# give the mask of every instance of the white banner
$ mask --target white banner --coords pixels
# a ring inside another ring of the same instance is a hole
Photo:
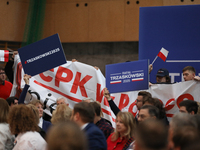
[[[73,62],[69,61],[63,65],[50,70],[35,76],[30,79],[30,88],[31,92],[37,92],[39,95],[42,102],[47,98],[49,99],[47,105],[50,106],[51,104],[56,102],[56,98],[61,97],[61,96],[67,98],[70,107],[73,108],[74,104],[81,101],[86,97],[90,97],[97,101],[101,102],[102,109],[104,113],[104,117],[109,120],[114,124],[115,116],[111,110],[107,101],[103,96],[103,90],[105,87],[105,78],[102,74],[100,70],[96,70],[94,67],[78,62]],[[200,83],[195,81],[189,81],[185,82],[171,84],[159,84],[151,86],[149,90],[153,97],[158,98],[163,102],[163,106],[166,108],[168,117],[172,117],[174,113],[178,112],[178,105],[181,101],[185,99],[189,99],[199,101],[200,95],[199,88],[200,90]],[[113,94],[112,95],[114,101],[119,108],[123,111],[127,111],[132,112],[135,116],[137,109],[135,102],[136,98],[139,91],[130,92]],[[17,95],[20,93],[18,91],[24,87],[23,74],[23,70],[19,59],[16,55],[15,60],[14,68],[15,72],[14,82],[12,91],[11,96]],[[51,116],[51,114],[48,108],[43,111]],[[26,98],[26,103],[30,102],[30,94]]]

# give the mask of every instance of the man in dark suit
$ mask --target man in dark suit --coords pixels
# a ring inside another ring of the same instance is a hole
[[[79,102],[81,103],[77,103],[74,107],[74,109],[72,113],[72,117],[71,119],[78,124],[85,133],[87,137],[89,150],[107,150],[107,146],[106,139],[102,131],[95,125],[93,123],[95,115],[94,109],[93,108],[90,103],[84,102]]]

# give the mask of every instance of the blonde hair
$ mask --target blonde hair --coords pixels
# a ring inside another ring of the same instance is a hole
[[[32,105],[36,106],[36,104],[41,104],[43,108],[43,103],[39,100],[32,100],[32,102],[31,100],[29,104],[34,104]]]
[[[127,129],[126,134],[125,132],[124,136],[127,140],[132,137],[133,137],[136,126],[136,122],[134,116],[129,112],[119,112],[117,115],[117,119],[120,118],[122,122],[125,126]],[[116,129],[115,130],[111,138],[111,141],[115,141],[119,138],[120,134]]]
[[[59,105],[55,108],[57,109],[53,111],[52,118],[51,120],[52,124],[56,124],[56,123],[65,121],[70,120],[70,118],[72,114],[72,110],[69,106],[65,105]]]

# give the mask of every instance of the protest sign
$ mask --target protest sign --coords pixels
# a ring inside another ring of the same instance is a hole
[[[148,71],[148,60],[141,60],[139,61],[135,61],[122,63],[106,65],[106,86],[110,92],[110,93],[114,93],[132,91],[148,89],[149,82],[148,77],[149,72]]]
[[[22,63],[21,63],[26,74],[33,76],[48,70],[54,68],[58,66],[66,63],[66,61],[62,46],[59,38],[58,34],[56,34],[51,36],[36,42],[26,46],[19,49],[18,50],[20,57]]]
[[[112,122],[114,127],[116,117],[109,107],[109,103],[103,95],[103,91],[105,87],[105,79],[100,70],[96,70],[94,67],[78,62],[73,62],[69,61],[68,63],[45,72],[35,76],[30,79],[30,91],[38,93],[42,102],[44,102],[46,98],[48,98],[47,107],[44,112],[50,115],[49,107],[51,104],[56,102],[56,98],[61,97],[66,97],[69,103],[69,107],[73,108],[74,104],[81,101],[84,97],[90,97],[99,102],[100,102],[104,116],[104,117]],[[167,117],[170,119],[173,115],[179,111],[179,103],[186,99],[194,100],[200,102],[200,91],[199,93],[200,86],[200,82],[195,81],[191,80],[193,81],[189,81],[172,84],[156,84],[150,87],[147,91],[151,93],[153,98],[154,97],[159,99],[163,102],[163,106],[166,110]],[[114,101],[121,111],[126,111],[130,112],[135,116],[137,112],[136,102],[137,96],[139,91],[133,91],[131,92],[127,92],[111,94]],[[20,64],[20,60],[16,55],[14,65],[15,73],[13,87],[12,91],[11,96],[15,96],[24,86],[23,75],[24,74],[23,69]],[[26,99],[25,103],[27,103],[31,100],[27,98]]]

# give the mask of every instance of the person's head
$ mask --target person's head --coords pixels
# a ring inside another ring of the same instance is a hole
[[[151,97],[149,97],[149,98],[144,100],[143,103],[143,105],[151,105],[155,106],[155,99]]]
[[[194,117],[192,117],[194,116],[187,113],[178,113],[174,115],[173,116],[170,122],[170,129],[173,131],[177,130],[179,127],[186,126],[191,126],[197,128],[197,123]]]
[[[59,105],[55,108],[57,109],[55,111],[54,109],[51,120],[52,124],[55,124],[59,122],[64,121],[70,120],[71,114],[72,116],[72,109],[66,105]]]
[[[159,118],[162,119],[166,117],[166,113],[164,107],[163,108],[163,103],[157,98],[153,98],[155,103],[154,106],[158,108],[159,110]]]
[[[0,81],[1,85],[6,79],[6,76],[5,71],[3,67],[0,67]]]
[[[136,138],[135,146],[135,150],[163,150],[167,149],[168,141],[168,131],[165,125],[160,121],[153,119],[148,119],[146,120],[145,120],[138,125],[136,129],[135,140]]]
[[[92,98],[88,97],[86,99],[85,97],[82,101],[90,103],[91,102],[95,102]]]
[[[9,112],[9,106],[5,99],[1,98],[0,99],[0,123],[7,123],[8,116]]]
[[[12,107],[15,105],[18,105],[18,98],[17,98],[13,96],[14,97],[8,97],[6,100],[9,106]]]
[[[190,100],[183,100],[183,101],[179,103],[180,108],[179,109],[180,112],[192,114],[197,114],[198,109],[198,105],[196,101]]]
[[[95,117],[99,117],[97,118],[102,117],[103,117],[103,112],[102,111],[100,102],[96,101],[92,102],[90,102],[94,109],[95,113]]]
[[[145,105],[141,107],[138,118],[138,121],[141,122],[147,119],[151,118],[158,119],[159,117],[159,109],[157,107],[150,105]]]
[[[35,118],[38,125],[39,122],[39,117],[40,119],[39,115],[39,111],[37,107],[32,104],[27,104],[29,105],[25,105],[32,110],[35,116]]]
[[[14,134],[24,133],[28,131],[38,131],[39,127],[38,129],[37,119],[36,121],[35,116],[32,110],[28,107],[25,105],[21,104],[13,107],[10,112],[8,117],[8,121],[10,128],[11,133]]]
[[[33,100],[28,104],[32,104],[38,108],[39,114],[40,119],[43,115],[43,103],[39,100]]]
[[[182,73],[183,71],[183,77],[185,81],[193,80],[195,76],[195,74],[196,72],[194,67],[190,66],[185,66],[187,67],[183,68]]]
[[[163,68],[162,68],[160,69],[159,69],[156,75],[156,79],[157,83],[171,83],[171,80],[169,76],[169,71],[167,69]]]
[[[71,119],[76,122],[79,126],[81,126],[86,123],[90,123],[94,122],[95,113],[94,109],[91,105],[90,103],[85,102],[81,102],[76,104],[75,104],[74,108],[72,112],[72,115]]]
[[[92,107],[93,107],[95,112],[95,116],[96,116],[100,117],[101,115],[101,106],[95,101],[96,102],[91,102]]]
[[[172,140],[174,144],[174,149],[181,150],[186,147],[190,145],[194,145],[192,144],[198,141],[200,141],[200,139],[198,131],[195,127],[189,126],[182,126],[184,127],[180,127],[173,133],[173,137]]]
[[[146,99],[150,98],[151,97],[152,97],[150,93],[145,91],[140,91],[138,94],[138,96],[136,100],[136,105],[138,110],[141,110],[139,109],[143,106],[143,102],[147,100]]]
[[[60,97],[56,99],[56,103],[57,105],[64,104],[69,105],[69,104],[66,98],[62,97]]]
[[[47,149],[50,150],[87,150],[87,143],[86,138],[84,134],[81,130],[78,125],[73,122],[69,121],[65,121],[67,122],[61,122],[51,127],[47,135],[47,144],[48,142]]]
[[[197,123],[194,117],[192,117],[194,116],[187,113],[178,113],[176,114],[175,114],[172,118],[170,122],[169,131],[169,146],[170,148],[174,148],[173,140],[173,136],[175,132],[176,131],[180,128],[182,127],[189,126],[196,128],[198,127]]]
[[[119,136],[124,137],[127,139],[130,139],[128,138],[133,137],[135,130],[136,126],[136,122],[134,116],[129,112],[121,112],[121,111],[117,114],[116,121],[116,128],[114,133],[112,137],[112,141],[118,140],[117,139]]]

